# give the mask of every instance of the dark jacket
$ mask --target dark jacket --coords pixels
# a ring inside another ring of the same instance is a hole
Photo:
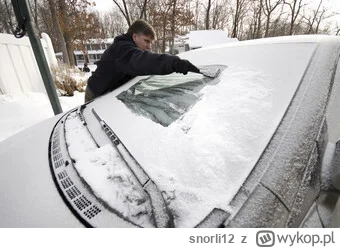
[[[165,75],[174,72],[172,65],[174,60],[179,60],[179,57],[167,54],[160,54],[142,50],[137,47],[133,40],[131,35],[126,34],[115,37],[113,44],[106,49],[101,58],[97,63],[97,69],[92,74],[88,80],[88,87],[93,98],[104,94],[117,88],[136,76],[145,75]]]

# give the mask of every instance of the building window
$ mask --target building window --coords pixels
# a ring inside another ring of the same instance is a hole
[[[100,50],[101,48],[100,49],[100,44],[92,44],[92,50]]]

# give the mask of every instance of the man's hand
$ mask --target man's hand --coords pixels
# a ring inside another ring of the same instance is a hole
[[[175,72],[179,73],[183,73],[185,76],[189,71],[199,73],[200,71],[197,67],[192,64],[187,60],[186,60],[178,59],[180,60],[175,60],[173,63],[173,68]]]

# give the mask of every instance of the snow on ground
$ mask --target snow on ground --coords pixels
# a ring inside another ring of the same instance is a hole
[[[47,95],[42,93],[28,92],[27,93],[9,94],[0,95],[0,111],[1,115],[0,124],[0,142],[14,134],[25,129],[46,119],[54,116],[54,113]],[[60,96],[59,99],[63,112],[67,111],[84,103],[84,92],[75,91],[73,97],[65,96]],[[77,80],[86,80],[91,74],[91,72],[82,75],[74,74],[73,77]],[[90,70],[93,71],[96,69],[96,65],[89,65]]]
[[[0,95],[0,111],[1,115],[0,124],[0,142],[14,134],[48,118],[54,116],[53,110],[51,106],[48,98],[46,94],[40,93],[35,93],[31,92],[31,93],[18,94],[14,95]],[[74,97],[59,97],[60,101],[63,111],[69,110],[83,103],[84,101],[84,93],[75,92]]]

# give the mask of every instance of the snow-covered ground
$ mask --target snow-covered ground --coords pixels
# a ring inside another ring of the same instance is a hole
[[[55,115],[47,95],[42,93],[28,92],[29,93],[13,94],[9,95],[9,94],[0,95],[0,112],[1,116],[0,123],[0,142],[14,134]],[[67,111],[84,103],[84,92],[75,91],[73,97],[63,96],[59,97],[60,102],[63,112]],[[85,74],[81,77],[76,75],[75,79],[82,80],[86,80],[91,74],[91,72]],[[96,69],[96,65],[89,65],[90,70],[93,71]]]
[[[50,117],[54,116],[54,114],[48,98],[46,94],[40,93],[35,93],[31,92],[33,93],[28,93],[12,95],[0,95],[0,111],[1,115],[0,124],[0,142],[14,134],[29,127]],[[73,97],[59,97],[60,101],[63,111],[66,111],[83,103],[84,101],[84,93],[76,92]]]

